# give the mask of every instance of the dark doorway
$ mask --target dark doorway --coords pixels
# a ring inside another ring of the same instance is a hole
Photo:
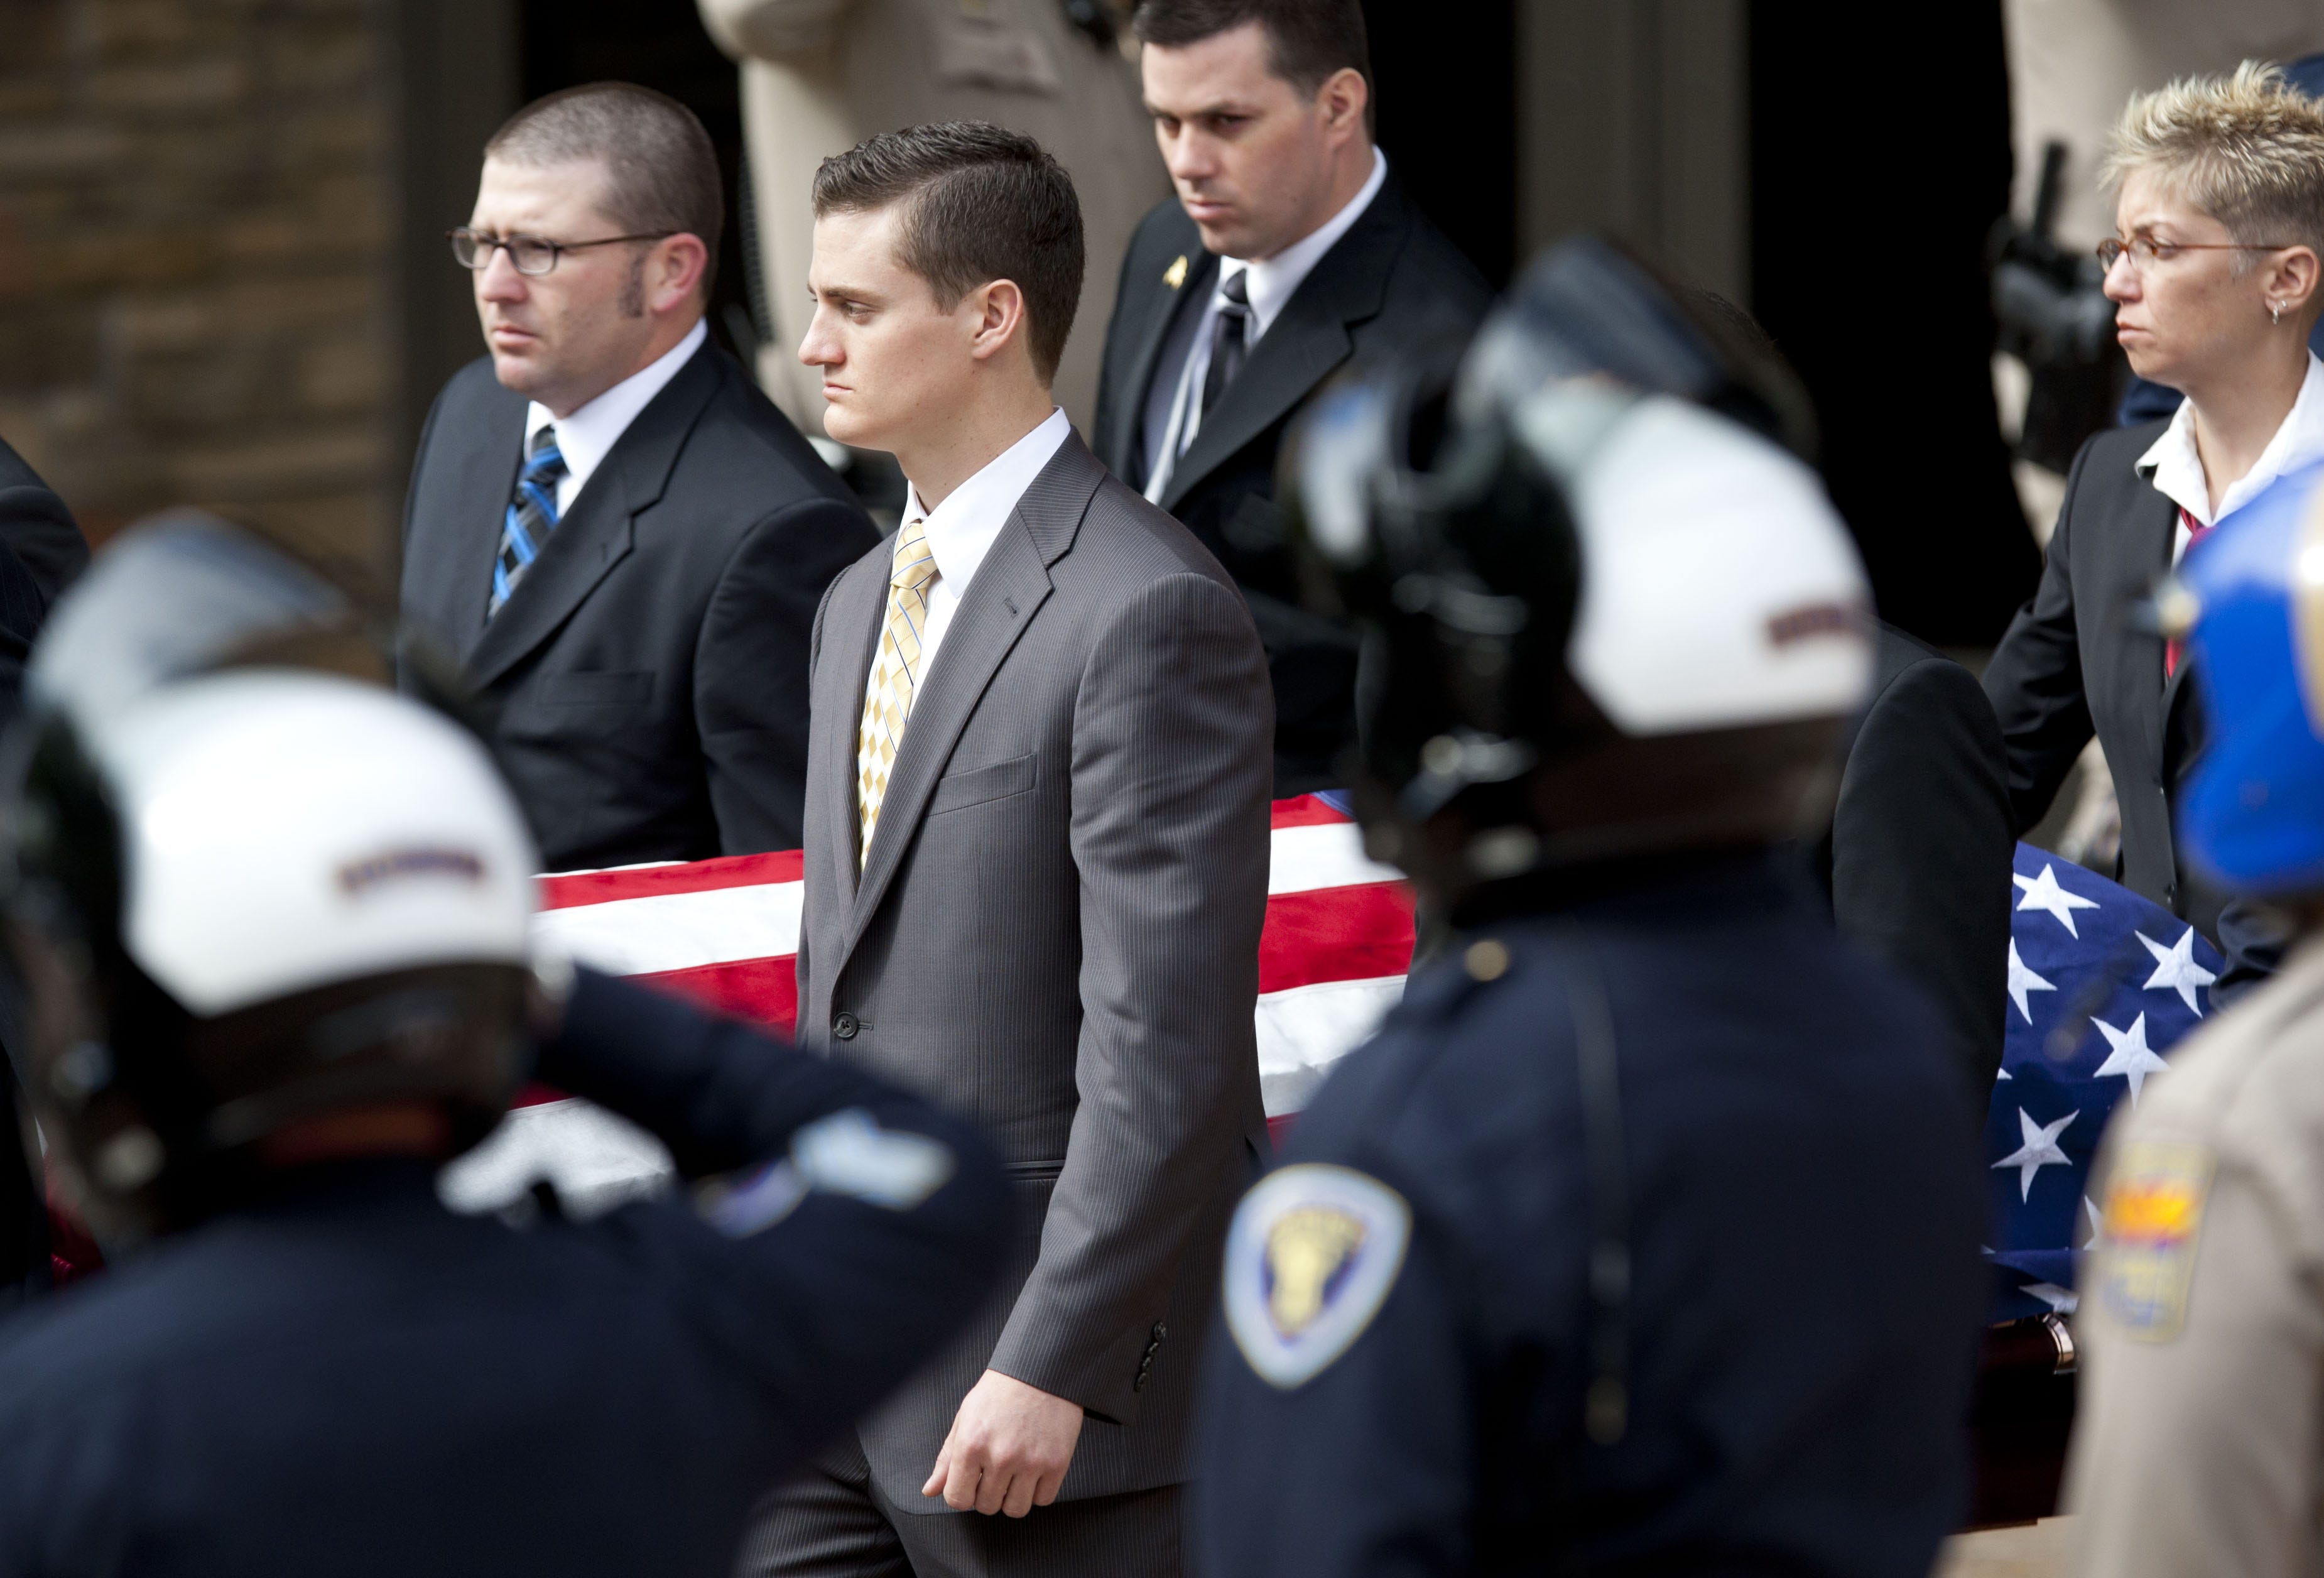
[[[1834,59],[1831,9],[1762,3],[1749,12],[1754,309],[1803,377],[1819,408],[1828,484],[1859,540],[1883,616],[1932,642],[1968,647],[1993,643],[2039,575],[2039,558],[2013,488],[1996,418],[1989,368],[1995,336],[1983,253],[1986,235],[2007,208],[2012,161],[2000,5],[1991,0],[1958,8],[1874,68]]]
[[[1433,221],[1463,250],[1498,289],[1508,282],[1516,253],[1517,53],[1514,0],[1461,0],[1450,6],[1418,5],[1408,0],[1367,0],[1364,8],[1378,98],[1377,137],[1404,187]]]
[[[751,365],[756,344],[735,344],[744,335],[755,341],[744,260],[743,208],[738,194],[743,147],[738,70],[708,37],[690,0],[522,0],[521,66],[525,102],[567,87],[602,80],[624,80],[662,92],[687,106],[700,118],[716,150],[724,180],[726,221],[708,318],[712,333]]]

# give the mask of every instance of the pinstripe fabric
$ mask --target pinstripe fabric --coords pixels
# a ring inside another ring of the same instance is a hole
[[[860,726],[857,771],[858,821],[862,860],[868,857],[881,807],[913,704],[922,664],[922,634],[927,623],[927,590],[939,577],[933,552],[926,541],[924,519],[915,518],[903,523],[893,546],[887,613]]]
[[[1183,1570],[1184,1495],[1177,1485],[1037,1509],[1022,1518],[982,1515],[908,1516],[889,1502],[873,1483],[862,1448],[850,1439],[825,1452],[813,1468],[762,1502],[737,1564],[738,1578],[1177,1578]]]
[[[991,1309],[859,1432],[878,1489],[908,1515],[937,1514],[918,1494],[961,1399],[987,1366],[1083,1404],[1089,1415],[1060,1503],[1151,1489],[1182,1481],[1201,1336],[1211,1316],[1225,1221],[1265,1147],[1252,1020],[1268,862],[1272,712],[1264,658],[1244,600],[1192,534],[1113,478],[1070,438],[1028,490],[967,588],[918,696],[881,802],[882,831],[859,865],[855,834],[859,719],[889,601],[891,555],[868,554],[833,585],[817,629],[807,808],[799,1024],[804,1038],[968,1112],[995,1138],[1019,1178],[1025,1231]]]

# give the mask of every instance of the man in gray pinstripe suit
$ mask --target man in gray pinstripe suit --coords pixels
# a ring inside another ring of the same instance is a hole
[[[822,374],[827,430],[847,443],[894,451],[913,485],[899,532],[833,583],[815,626],[798,1021],[808,1041],[971,1113],[998,1138],[1019,1178],[1026,1224],[1004,1291],[969,1334],[799,1481],[770,1496],[744,1557],[754,1574],[1178,1573],[1179,1500],[1197,1339],[1208,1323],[1225,1219],[1266,1145],[1251,1028],[1267,876],[1272,715],[1265,659],[1246,606],[1218,564],[1185,529],[1108,474],[1071,431],[1048,387],[1079,300],[1083,232],[1071,180],[1029,138],[972,122],[882,134],[824,164],[816,182],[815,317],[799,355]]]

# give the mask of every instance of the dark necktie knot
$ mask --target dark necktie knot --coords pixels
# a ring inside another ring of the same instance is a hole
[[[523,481],[540,482],[551,476],[562,478],[568,469],[562,455],[554,424],[542,426],[530,439],[523,469]]]
[[[1210,362],[1202,393],[1202,412],[1206,417],[1239,373],[1249,353],[1249,332],[1252,318],[1248,292],[1249,270],[1238,271],[1219,286],[1220,303],[1213,333]]]

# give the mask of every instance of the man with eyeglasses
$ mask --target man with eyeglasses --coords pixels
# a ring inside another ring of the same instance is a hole
[[[469,269],[488,355],[455,374],[429,413],[406,502],[401,602],[407,617],[433,629],[488,706],[495,743],[552,871],[795,848],[801,843],[810,627],[827,583],[878,540],[854,498],[730,355],[708,342],[704,318],[724,217],[719,172],[708,135],[683,105],[639,87],[604,82],[549,96],[521,110],[487,143],[477,199],[468,225],[449,233],[453,260]]]

